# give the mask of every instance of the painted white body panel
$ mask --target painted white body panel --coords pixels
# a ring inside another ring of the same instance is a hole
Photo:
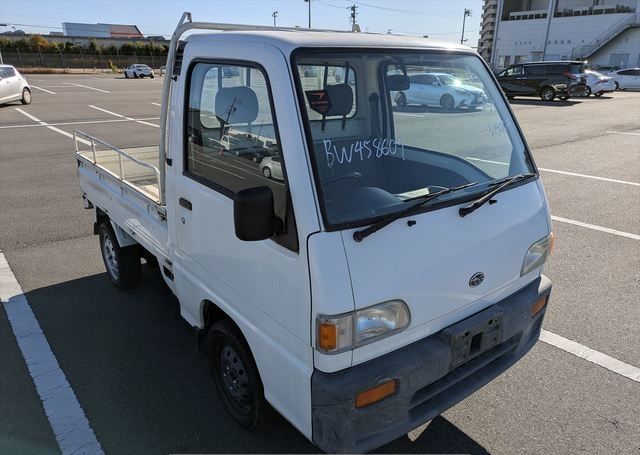
[[[610,92],[615,91],[615,85],[613,77],[606,76],[602,77],[590,71],[586,71],[587,81],[587,85],[591,91],[592,94],[597,94],[601,92]]]
[[[185,48],[181,74],[173,84],[168,109],[167,157],[173,164],[166,168],[166,221],[157,218],[150,202],[111,176],[104,175],[87,160],[80,164],[80,184],[89,201],[109,214],[114,223],[173,269],[174,281],[166,280],[179,299],[181,316],[194,327],[203,328],[203,302],[212,301],[233,319],[245,336],[259,370],[267,400],[304,435],[311,439],[311,377],[314,371],[335,372],[395,350],[462,319],[522,287],[540,274],[540,270],[518,277],[526,248],[549,232],[549,214],[541,184],[532,182],[496,195],[497,204],[484,206],[466,218],[458,217],[455,206],[414,216],[418,223],[410,229],[402,218],[356,245],[349,230],[328,232],[324,229],[289,59],[291,51],[300,46],[342,46],[460,49],[457,45],[439,45],[420,39],[349,34],[349,40],[326,33],[270,32],[227,33],[190,35]],[[240,60],[259,64],[268,76],[289,191],[298,233],[298,251],[292,251],[271,240],[244,242],[235,237],[232,199],[183,174],[183,109],[189,64],[195,60]],[[407,331],[357,349],[333,355],[321,354],[315,347],[315,317],[339,314],[392,299],[402,299],[409,305],[413,321]],[[468,287],[469,277],[482,270],[488,279],[475,290]],[[192,211],[178,204],[179,197],[192,202]]]
[[[640,88],[640,68],[629,68],[610,73],[609,74],[619,85],[619,89],[636,89]],[[626,74],[632,71],[636,74]]]
[[[0,78],[0,104],[2,104],[22,100],[22,93],[24,88],[31,90],[29,84],[16,69],[12,67],[15,72],[15,76]],[[10,67],[9,65],[0,65],[0,67]]]

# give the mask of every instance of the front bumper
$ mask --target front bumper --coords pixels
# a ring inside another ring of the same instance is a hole
[[[532,317],[530,313],[531,306],[542,297],[549,297],[551,290],[551,280],[541,276],[517,292],[462,322],[482,319],[484,314],[502,314],[502,327],[499,343],[451,370],[453,361],[448,330],[461,324],[456,324],[424,339],[370,361],[336,373],[324,373],[317,370],[312,375],[312,407],[313,443],[327,452],[365,452],[390,442],[442,413],[492,380],[515,363],[531,349],[538,339],[546,307]],[[355,397],[359,392],[395,378],[397,385],[396,394],[361,409],[355,409]]]

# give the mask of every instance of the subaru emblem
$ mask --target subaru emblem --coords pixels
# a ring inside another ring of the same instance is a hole
[[[484,274],[482,272],[478,272],[473,275],[472,276],[469,281],[469,286],[473,288],[478,286],[483,282],[484,278]]]

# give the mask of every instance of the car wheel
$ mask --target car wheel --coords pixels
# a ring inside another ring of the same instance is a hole
[[[26,105],[30,104],[32,99],[30,90],[28,88],[24,88],[22,92],[22,96],[21,101],[22,104]]]
[[[240,425],[246,428],[254,428],[264,421],[267,408],[263,387],[258,370],[250,350],[239,329],[228,319],[223,319],[213,323],[208,332],[207,339],[207,349],[211,371],[216,388],[227,410]]]
[[[596,97],[601,97],[604,93],[605,92],[600,92],[593,95]]]
[[[455,104],[454,100],[452,96],[448,94],[446,94],[441,97],[440,102],[440,106],[445,110],[449,111],[455,108]]]
[[[406,95],[402,92],[398,92],[394,98],[394,100],[397,106],[402,107],[406,107],[407,103]]]
[[[154,79],[155,76],[152,74],[150,76],[151,79]]]
[[[125,247],[120,247],[112,227],[110,223],[107,221],[100,224],[99,230],[100,246],[103,260],[109,277],[113,285],[118,288],[125,290],[135,288],[139,283],[141,279],[141,270],[140,251],[137,245]]]
[[[540,96],[543,101],[553,101],[556,95],[554,89],[551,87],[547,86],[542,89],[540,93]]]
[[[270,179],[272,175],[271,172],[270,168],[266,167],[264,167],[262,171],[264,177]]]
[[[562,96],[558,98],[562,101],[566,101],[565,102],[570,98],[566,96]]]
[[[128,80],[129,76],[128,74],[125,70],[124,74],[125,78],[127,78]]]
[[[133,73],[134,78],[138,78],[138,76],[136,72]]]
[[[617,91],[620,90],[620,87],[618,82],[616,81],[614,81],[615,86],[615,90]]]
[[[591,95],[592,93],[592,91],[590,87],[588,85],[586,88],[586,95],[584,96],[588,96],[587,97]]]

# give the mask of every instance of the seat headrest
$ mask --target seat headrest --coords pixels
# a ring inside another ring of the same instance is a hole
[[[330,103],[330,107],[325,116],[344,116],[350,113],[353,107],[353,90],[348,84],[345,83],[341,84],[326,85],[325,90]]]
[[[257,96],[254,90],[247,86],[239,86],[235,87],[220,88],[217,93],[215,99],[215,115],[222,120],[229,124],[250,123],[255,121],[258,115],[258,101]]]

